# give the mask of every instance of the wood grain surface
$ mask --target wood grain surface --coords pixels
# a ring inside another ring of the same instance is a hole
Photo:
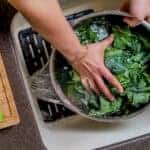
[[[0,123],[0,129],[8,127],[14,125],[18,124],[20,122],[19,117],[15,104],[14,99],[10,85],[8,79],[4,64],[2,58],[1,53],[0,55],[0,111],[3,115],[4,116],[4,120],[1,122]]]

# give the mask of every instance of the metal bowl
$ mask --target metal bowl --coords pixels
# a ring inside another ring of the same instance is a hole
[[[86,111],[82,105],[82,104],[72,98],[68,98],[63,91],[60,85],[56,79],[55,74],[55,65],[56,59],[58,52],[55,50],[53,50],[51,55],[50,62],[50,67],[49,65],[50,72],[50,76],[52,84],[53,87],[56,93],[60,99],[61,102],[68,108],[78,114],[86,118],[97,121],[102,122],[114,122],[123,121],[134,117],[143,112],[150,105],[147,105],[139,110],[131,114],[127,115],[118,116],[103,118],[98,118],[92,117],[85,113]],[[129,16],[129,14],[122,12],[114,10],[110,10],[112,11],[107,11],[94,13],[80,18],[76,20],[72,23],[72,26],[75,27],[80,23],[85,20],[91,18],[101,16],[106,16],[108,15],[114,17],[114,21],[115,19],[115,17],[121,16],[119,17]],[[150,31],[150,26],[148,23],[144,22],[138,25],[140,26],[145,29],[145,30]]]

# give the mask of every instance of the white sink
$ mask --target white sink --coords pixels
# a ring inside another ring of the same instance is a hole
[[[120,123],[111,124],[101,123],[97,123],[93,121],[87,120],[79,116],[75,116],[60,120],[53,123],[45,123],[42,119],[41,113],[39,107],[35,98],[31,93],[30,86],[29,75],[27,71],[22,52],[18,37],[18,33],[22,30],[31,27],[21,14],[17,13],[14,17],[12,21],[11,28],[11,32],[15,47],[15,52],[17,56],[20,68],[24,81],[25,86],[27,91],[34,114],[43,142],[48,150],[87,150],[104,147],[113,144],[134,138],[145,134],[150,133],[150,110],[148,110],[142,114],[133,119]],[[64,2],[66,3],[62,6],[66,15],[91,8],[97,11],[105,9],[114,9],[119,8],[120,0],[79,0],[73,1],[69,0]]]

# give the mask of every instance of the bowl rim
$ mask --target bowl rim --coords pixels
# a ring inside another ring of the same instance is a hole
[[[142,114],[149,106],[150,108],[150,103],[146,105],[142,108],[128,115],[116,116],[103,118],[103,117],[98,118],[90,116],[87,114],[83,112],[76,106],[72,104],[71,100],[68,99],[68,98],[63,91],[60,85],[55,78],[55,57],[57,52],[55,48],[53,48],[50,58],[49,69],[50,77],[52,85],[56,93],[60,99],[60,100],[67,108],[76,113],[82,116],[83,117],[99,122],[109,122],[107,123],[115,122],[119,122],[127,120],[137,116],[138,115]],[[82,17],[76,20],[72,23],[73,27],[74,27],[80,23],[81,22],[87,19],[100,16],[109,15],[127,16],[131,16],[129,14],[122,12],[118,10],[107,10],[109,11],[105,11],[93,13]],[[146,29],[146,27],[141,23],[142,27],[143,25]]]

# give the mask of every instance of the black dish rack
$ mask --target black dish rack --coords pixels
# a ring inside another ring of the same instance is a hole
[[[31,75],[31,76],[37,71],[44,67],[44,66],[48,61],[49,57],[51,54],[51,45],[45,40],[35,31],[34,31],[31,27],[24,30],[21,30],[18,35],[18,36],[22,50],[23,55],[27,70],[28,70],[29,75]],[[46,102],[41,99],[37,99],[43,118],[44,121],[47,122],[52,122],[62,118],[67,117],[72,115],[76,115],[74,113],[62,105],[60,104],[55,104],[50,102]],[[66,16],[66,18],[70,23],[74,20],[81,17],[89,14],[94,12],[95,11],[91,9],[87,9],[89,10],[86,10]]]

